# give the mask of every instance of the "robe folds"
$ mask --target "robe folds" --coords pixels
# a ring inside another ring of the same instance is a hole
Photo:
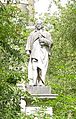
[[[27,49],[25,50],[30,52],[30,57],[28,65],[28,78],[29,80],[32,79],[34,80],[35,78],[35,74],[37,74],[32,71],[37,70],[38,67],[41,71],[41,77],[44,83],[45,81],[45,76],[47,71],[48,63],[48,58],[50,50],[50,48],[53,42],[51,38],[50,32],[49,34],[47,31],[46,31],[42,29],[40,30],[36,30],[32,32],[29,36],[27,40],[26,48]]]

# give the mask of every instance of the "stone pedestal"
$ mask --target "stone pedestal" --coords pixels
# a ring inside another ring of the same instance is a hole
[[[54,99],[59,95],[57,94],[52,94],[51,92],[51,88],[50,88],[47,86],[32,86],[28,85],[27,87],[26,85],[26,92],[27,90],[29,94],[30,93],[33,97],[36,97],[42,99]]]
[[[27,90],[29,94],[30,93],[33,97],[43,100],[47,101],[45,100],[49,99],[47,100],[51,99],[55,99],[58,95],[56,94],[52,94],[51,92],[51,88],[50,88],[47,86],[33,86],[27,85],[26,88],[26,92]],[[27,100],[26,110],[25,108],[26,112],[27,115],[33,114],[39,112],[40,108],[41,107],[36,106],[38,107],[36,107],[32,105],[31,106],[27,103],[29,103]],[[52,119],[53,113],[53,111],[52,107],[46,107],[46,109],[44,111],[45,113],[50,115],[50,119]]]
[[[35,86],[27,85],[26,87],[26,91],[27,91],[32,95],[38,95],[41,94],[39,95],[47,94],[51,94],[51,88],[50,88],[47,86]]]
[[[51,92],[51,88],[50,88],[47,86],[34,86],[26,85],[26,86],[22,83],[17,84],[17,86],[23,91],[27,91],[33,98],[37,98],[43,100],[44,102],[44,104],[46,100],[50,100],[51,98],[51,100],[56,98],[58,95],[56,94],[52,94]],[[25,114],[28,115],[33,114],[33,115],[39,112],[42,113],[42,111],[40,112],[41,109],[42,108],[37,105],[36,106],[32,104],[32,106],[30,102],[32,101],[27,99],[26,100],[25,102],[24,97],[21,97],[21,105],[20,103],[21,108],[21,112],[27,113]],[[45,114],[49,114],[50,115],[50,119],[52,119],[53,114],[53,110],[52,107],[46,107],[47,108],[43,109],[43,111]],[[44,105],[45,107],[45,103]]]

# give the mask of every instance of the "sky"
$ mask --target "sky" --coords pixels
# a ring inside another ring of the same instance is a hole
[[[52,13],[56,11],[57,9],[56,5],[53,3],[53,0],[36,0],[35,5],[35,10],[37,13],[37,15],[43,14],[48,11],[48,9],[50,2],[52,2],[51,11]],[[69,0],[61,0],[61,4],[64,6],[67,2]]]
[[[38,0],[35,4],[35,9],[37,13],[38,11],[38,15],[39,14],[46,12],[48,9],[49,4],[49,0]]]

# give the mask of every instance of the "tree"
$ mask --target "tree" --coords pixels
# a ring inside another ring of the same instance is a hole
[[[19,115],[18,114],[20,111],[19,103],[21,94],[22,95],[25,95],[17,88],[16,84],[17,82],[23,79],[23,80],[27,81],[27,75],[25,74],[27,73],[26,66],[28,65],[24,63],[26,62],[27,64],[27,57],[26,57],[24,48],[25,42],[28,34],[28,30],[26,33],[26,22],[27,16],[22,14],[22,12],[15,6],[11,6],[10,4],[6,6],[5,6],[2,4],[1,3],[0,10],[0,68],[1,66],[0,71],[0,104],[1,108],[0,109],[0,115],[1,119],[19,119]]]

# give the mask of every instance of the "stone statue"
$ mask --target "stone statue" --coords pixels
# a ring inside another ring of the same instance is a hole
[[[50,52],[49,52],[52,45],[53,44],[50,33],[48,33],[48,32],[44,30],[43,25],[41,21],[37,22],[36,26],[34,27],[36,27],[34,31],[30,34],[27,40],[26,49],[27,56],[28,54],[30,58],[29,57],[28,68],[28,73],[29,85],[35,85],[33,86],[40,85],[44,85],[45,83],[45,78],[47,70],[48,64],[48,57]]]

